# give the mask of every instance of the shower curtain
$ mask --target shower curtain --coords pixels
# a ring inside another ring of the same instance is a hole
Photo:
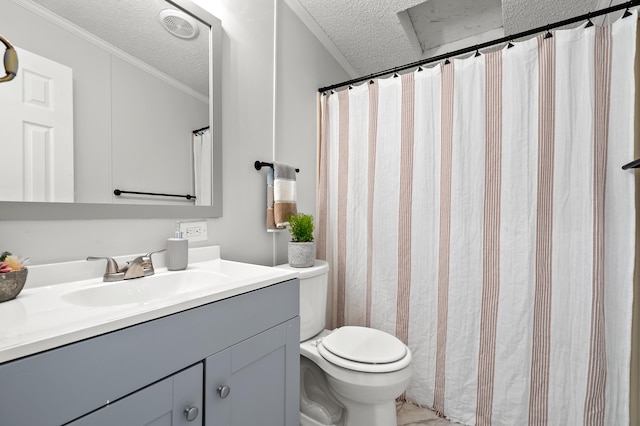
[[[495,425],[628,425],[629,385],[635,220],[633,173],[620,167],[633,159],[634,65],[637,15],[607,26],[555,31],[550,39],[541,35],[508,48],[369,83],[321,97],[317,227],[318,256],[330,262],[330,315],[334,326],[365,325],[386,331],[406,342],[413,354],[413,376],[405,398],[462,424]]]
[[[194,176],[194,192],[196,197],[195,206],[212,206],[212,172],[213,168],[212,145],[212,138],[210,128],[199,132],[193,135],[193,154]]]

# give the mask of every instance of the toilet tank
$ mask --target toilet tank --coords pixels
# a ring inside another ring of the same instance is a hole
[[[327,262],[322,260],[316,260],[314,266],[306,268],[293,268],[287,264],[276,266],[279,268],[297,272],[300,283],[300,342],[304,341],[316,335],[325,328],[326,320],[327,297],[328,285],[328,276],[329,266]]]

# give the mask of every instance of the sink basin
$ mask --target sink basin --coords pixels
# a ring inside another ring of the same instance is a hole
[[[62,299],[70,303],[77,305],[94,307],[111,306],[136,303],[145,303],[160,299],[174,298],[224,283],[228,281],[225,275],[210,271],[191,270],[164,272],[146,277],[110,283],[103,283],[73,291],[62,295]]]

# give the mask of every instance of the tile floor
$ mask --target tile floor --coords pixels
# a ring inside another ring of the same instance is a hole
[[[417,426],[421,425],[440,426],[447,426],[458,425],[458,424],[439,417],[432,411],[426,408],[422,408],[407,402],[396,402],[397,410],[398,426]]]

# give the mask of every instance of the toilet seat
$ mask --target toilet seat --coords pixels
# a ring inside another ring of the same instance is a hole
[[[411,356],[406,346],[397,338],[385,332],[379,330],[363,327],[348,326],[339,328],[317,342],[317,348],[320,355],[334,365],[356,371],[374,373],[380,373],[398,371],[411,363]]]

